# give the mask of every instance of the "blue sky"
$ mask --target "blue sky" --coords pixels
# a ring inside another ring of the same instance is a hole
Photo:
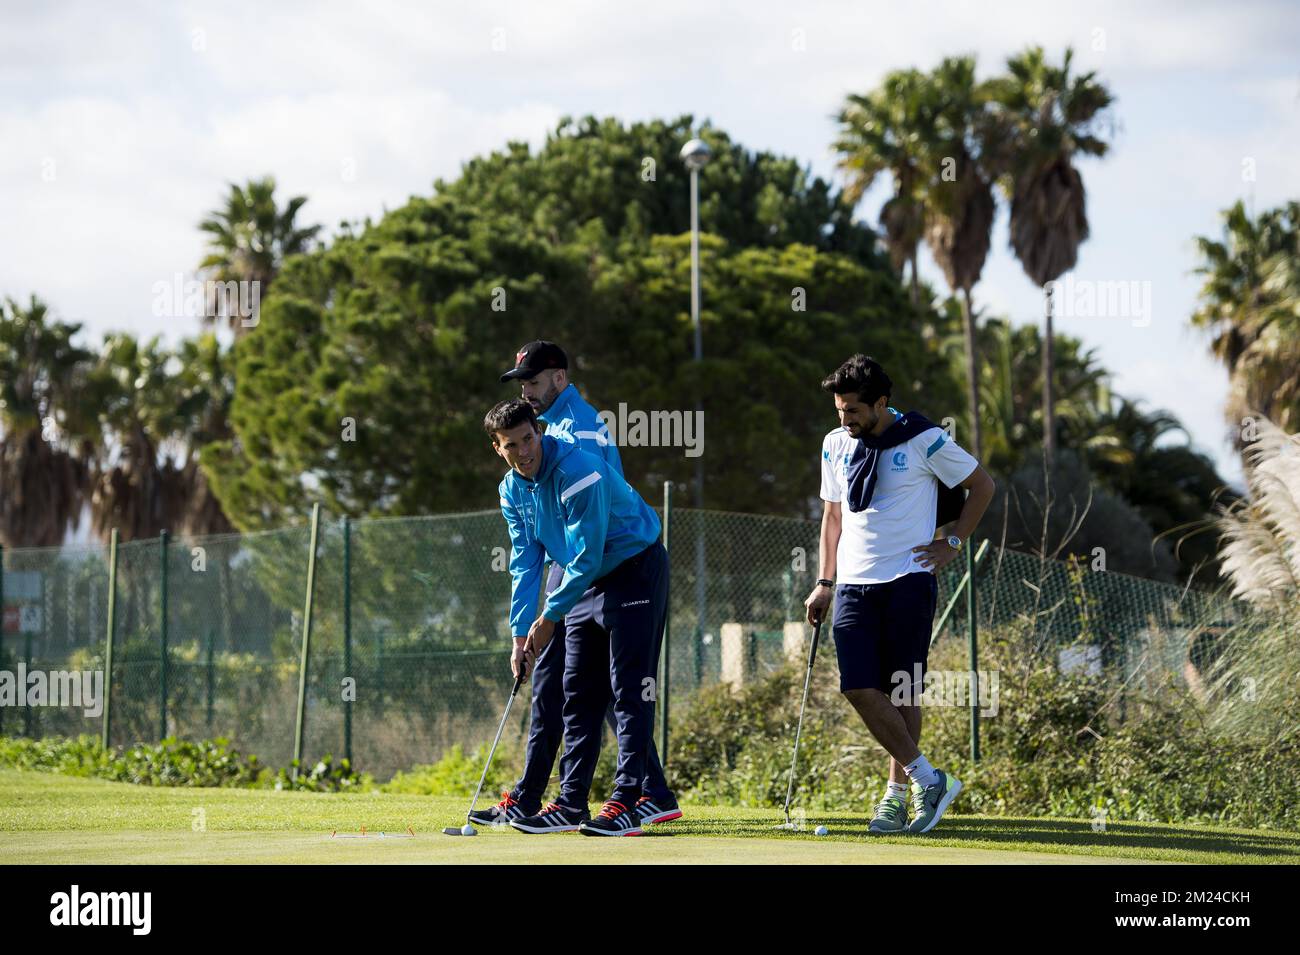
[[[1230,480],[1240,479],[1221,413],[1227,378],[1187,323],[1197,292],[1192,235],[1218,233],[1218,211],[1242,197],[1261,209],[1300,194],[1300,14],[1285,3],[1096,3],[1057,8],[1040,3],[836,4],[724,3],[709,7],[670,0],[648,8],[587,3],[377,4],[138,4],[113,10],[93,3],[0,6],[0,296],[41,295],[62,319],[82,321],[95,339],[110,329],[179,337],[196,324],[152,315],[153,285],[193,271],[203,252],[197,221],[218,202],[227,182],[272,172],[286,195],[308,195],[305,217],[333,229],[340,220],[379,215],[458,171],[462,161],[518,138],[538,145],[562,115],[613,115],[627,121],[694,113],[749,147],[793,156],[832,177],[833,114],[847,93],[869,90],[890,68],[933,66],[944,54],[975,53],[983,75],[997,71],[1008,54],[1037,42],[1055,59],[1071,44],[1079,70],[1095,69],[1116,95],[1117,135],[1110,157],[1082,162],[1092,233],[1074,273],[1079,280],[1150,282],[1151,320],[1144,328],[1125,318],[1061,318],[1058,327],[1095,347],[1118,392],[1173,411]],[[1007,249],[1004,209],[983,280],[974,292],[977,305],[1018,322],[1039,321],[1042,300]],[[858,214],[874,222],[884,190],[866,197]],[[928,260],[922,270],[939,286],[942,279]]]

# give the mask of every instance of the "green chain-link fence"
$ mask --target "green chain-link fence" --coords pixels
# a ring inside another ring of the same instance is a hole
[[[418,518],[321,522],[305,715],[304,760],[350,755],[355,766],[384,779],[397,769],[435,760],[454,743],[471,749],[490,736],[508,691],[508,535],[498,511]],[[195,738],[223,735],[272,766],[288,766],[293,754],[310,531],[299,527],[271,532],[125,543],[118,549],[110,743],[120,745],[172,735]],[[789,651],[787,624],[797,624],[817,572],[818,523],[813,521],[673,508],[670,521],[671,611],[666,645],[669,722],[698,687],[762,675],[783,664]],[[1146,667],[1182,672],[1197,636],[1238,621],[1241,609],[1221,596],[990,547],[978,568],[976,589],[981,630],[1016,621],[1031,627],[1038,646],[1064,664],[1118,668],[1130,676]],[[0,670],[103,671],[106,645],[110,563],[106,547],[4,550],[3,590],[6,613]],[[0,707],[0,732],[32,736],[101,733],[103,718],[70,706]],[[956,560],[939,575],[939,609],[945,608],[965,568]],[[957,600],[943,630],[964,641],[966,602]],[[529,708],[522,704],[510,732],[523,733]],[[166,579],[165,665],[162,583]]]

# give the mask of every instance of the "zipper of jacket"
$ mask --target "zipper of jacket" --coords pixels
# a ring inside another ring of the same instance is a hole
[[[532,536],[530,543],[539,539],[538,530],[538,507],[536,497],[537,484],[531,481],[528,485],[528,491],[533,497],[530,504],[529,517],[529,529]]]

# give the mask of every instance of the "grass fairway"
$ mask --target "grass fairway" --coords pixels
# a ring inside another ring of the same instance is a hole
[[[830,836],[778,831],[779,811],[686,805],[686,819],[663,826],[638,839],[591,839],[572,834],[533,837],[510,831],[481,830],[477,838],[445,837],[442,827],[462,824],[465,799],[398,795],[281,793],[259,790],[154,788],[42,773],[0,770],[0,864],[43,863],[605,863],[610,861],[652,863],[1126,863],[1131,862],[1300,863],[1300,834],[1147,824],[1109,824],[1105,832],[1094,832],[1087,821],[949,815],[927,836],[869,836],[866,815],[833,813],[809,817],[807,826],[827,825]],[[379,837],[339,838],[364,826],[369,833],[415,831],[414,838]],[[194,831],[198,819],[206,831]]]

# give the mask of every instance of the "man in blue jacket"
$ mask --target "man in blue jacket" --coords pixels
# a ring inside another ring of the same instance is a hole
[[[594,836],[640,835],[642,823],[637,807],[642,798],[653,723],[658,658],[667,608],[668,556],[659,540],[660,522],[656,514],[606,461],[552,435],[541,435],[532,405],[523,399],[499,403],[486,415],[484,424],[496,451],[511,468],[499,486],[500,502],[512,539],[510,567],[512,582],[510,625],[513,636],[524,639],[523,650],[511,657],[514,674],[527,673],[534,654],[544,654],[562,620],[565,644],[563,724],[566,747],[561,760],[561,788],[558,798],[528,820],[528,831],[577,831]],[[618,755],[614,792],[594,819],[586,808],[601,741],[602,718],[612,696],[617,727]],[[562,565],[560,585],[547,596],[539,614],[537,594],[547,558]]]
[[[537,819],[563,735],[563,680],[566,656],[562,620],[545,652],[535,657],[532,674],[532,708],[523,775],[496,805],[471,813],[470,820],[483,826],[506,822],[523,832],[540,833],[556,831],[553,818]],[[621,477],[623,473],[618,447],[594,409],[568,379],[568,357],[559,345],[546,341],[533,341],[523,346],[515,355],[515,367],[501,375],[501,382],[519,381],[522,395],[545,426],[546,433],[603,459]],[[681,811],[667,781],[652,737],[641,800],[636,808],[643,825],[681,819]],[[548,596],[560,585],[564,567],[552,562],[545,589]],[[515,640],[515,667],[522,658],[525,637]],[[611,729],[617,735],[617,722],[611,705],[605,715]]]

